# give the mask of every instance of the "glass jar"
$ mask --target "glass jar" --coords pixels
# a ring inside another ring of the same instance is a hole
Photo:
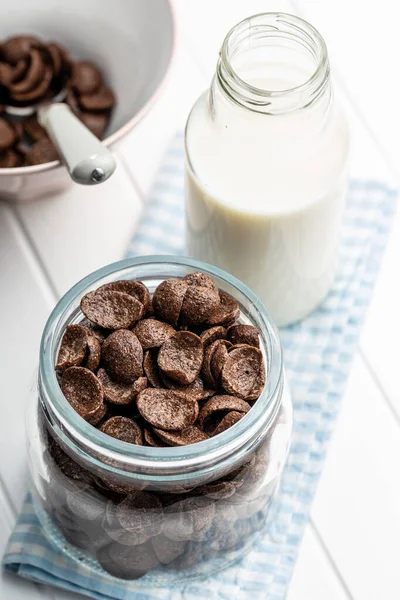
[[[37,394],[32,399],[28,413],[28,441],[33,493],[36,510],[48,539],[71,558],[103,574],[125,579],[143,578],[143,586],[159,585],[209,574],[230,564],[250,548],[265,529],[270,505],[278,487],[288,450],[292,425],[291,401],[284,381],[281,348],[277,331],[261,302],[239,281],[216,268],[188,259],[172,257],[141,257],[112,264],[88,276],[69,291],[56,306],[47,323],[42,337]],[[79,323],[83,317],[79,305],[81,296],[107,282],[123,279],[142,280],[152,292],[165,278],[180,278],[198,269],[209,274],[220,288],[233,296],[241,307],[241,322],[254,324],[260,331],[261,346],[267,368],[267,380],[263,392],[249,413],[230,429],[203,442],[183,447],[148,447],[129,444],[106,435],[83,420],[71,407],[61,392],[54,367],[64,329],[68,324]]]
[[[307,22],[295,16],[281,13],[267,13],[248,18],[234,27],[224,40],[210,89],[200,96],[189,115],[186,128],[185,202],[186,206],[186,252],[188,256],[214,264],[232,273],[249,286],[262,299],[277,325],[286,325],[303,318],[321,302],[328,292],[334,278],[346,187],[349,138],[347,123],[334,97],[326,46],[320,34]]]

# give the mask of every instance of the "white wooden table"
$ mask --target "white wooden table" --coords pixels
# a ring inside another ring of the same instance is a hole
[[[25,206],[0,205],[0,333],[0,400],[2,407],[0,426],[0,553],[4,548],[24,496],[27,483],[24,431],[24,400],[37,359],[40,335],[47,316],[57,299],[77,280],[94,269],[121,257],[137,222],[168,142],[176,129],[183,126],[188,110],[201,90],[207,86],[213,72],[220,43],[231,26],[248,15],[273,9],[302,14],[318,27],[328,43],[340,96],[349,116],[353,139],[352,176],[384,179],[396,185],[400,170],[398,57],[400,53],[396,4],[389,0],[374,2],[300,0],[298,4],[285,0],[176,0],[178,46],[171,77],[157,105],[118,148],[119,168],[111,181],[91,190],[75,186],[59,196]],[[313,507],[288,596],[289,600],[398,600],[400,596],[400,466],[400,387],[398,382],[400,323],[400,216],[396,221],[369,312],[335,432]],[[0,580],[0,600],[71,599],[77,596],[27,583],[3,574]]]

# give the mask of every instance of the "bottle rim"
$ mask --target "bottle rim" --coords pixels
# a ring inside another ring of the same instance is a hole
[[[243,20],[230,29],[223,42],[217,64],[216,77],[222,89],[231,100],[251,110],[268,114],[280,114],[308,106],[320,98],[328,86],[330,78],[330,68],[327,48],[324,40],[318,30],[305,20],[289,13],[273,12],[255,14]],[[298,85],[280,90],[270,90],[254,86],[242,78],[233,67],[232,60],[242,43],[245,48],[251,41],[270,40],[272,38],[281,42],[282,40],[295,42],[310,54],[315,62],[315,69],[306,80]]]
[[[102,268],[85,277],[68,291],[57,304],[46,323],[41,340],[39,370],[39,397],[49,423],[58,438],[85,462],[89,461],[97,467],[119,475],[136,477],[145,475],[149,479],[165,476],[174,481],[187,478],[189,474],[212,470],[212,466],[238,457],[266,433],[277,416],[281,403],[283,380],[283,369],[282,352],[278,331],[261,300],[245,285],[237,279],[219,268],[189,258],[155,255],[125,259]],[[129,278],[134,273],[135,279],[160,281],[167,278],[181,277],[198,269],[212,276],[219,287],[232,294],[241,305],[240,299],[249,303],[250,309],[244,316],[260,330],[262,347],[267,359],[267,378],[265,388],[251,410],[235,425],[219,435],[199,443],[182,447],[149,447],[130,444],[104,434],[81,418],[66,400],[59,385],[54,367],[62,335],[66,325],[81,320],[83,316],[79,308],[79,300],[86,293],[106,282]]]

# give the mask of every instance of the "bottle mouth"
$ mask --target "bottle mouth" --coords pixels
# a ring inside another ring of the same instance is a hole
[[[234,456],[237,461],[262,436],[267,432],[277,415],[280,407],[283,382],[282,352],[278,332],[262,302],[241,282],[227,273],[213,266],[187,258],[163,256],[149,256],[128,259],[112,264],[97,271],[80,281],[60,300],[47,321],[41,341],[39,375],[39,392],[41,404],[49,424],[55,434],[72,453],[101,470],[124,476],[145,476],[151,480],[166,476],[172,482],[190,477],[190,473],[212,471],[213,465],[228,461]],[[54,367],[61,339],[66,325],[79,322],[83,317],[79,307],[81,297],[101,284],[121,279],[134,279],[143,281],[152,292],[161,281],[168,278],[180,278],[198,269],[212,276],[218,287],[235,297],[240,306],[243,322],[254,324],[260,331],[261,345],[267,361],[267,380],[263,392],[253,407],[237,424],[214,438],[188,446],[155,448],[129,444],[106,435],[89,424],[74,411],[61,392]]]
[[[233,27],[226,36],[221,49],[217,67],[217,78],[221,87],[231,100],[251,110],[268,114],[280,114],[308,106],[316,101],[323,93],[329,82],[330,68],[326,45],[322,37],[316,29],[306,21],[291,14],[270,12],[259,14],[248,18]]]

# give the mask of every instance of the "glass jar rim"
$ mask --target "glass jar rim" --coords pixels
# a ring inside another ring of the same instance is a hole
[[[220,55],[217,67],[217,74],[224,91],[230,91],[239,96],[247,96],[252,99],[253,109],[257,104],[262,105],[269,100],[278,99],[285,99],[292,95],[315,95],[319,97],[329,77],[330,69],[327,48],[324,40],[318,30],[307,21],[293,14],[280,12],[265,12],[248,17],[232,27],[225,37],[220,51]],[[304,33],[307,39],[315,45],[316,51],[316,68],[308,79],[298,85],[281,90],[269,90],[253,86],[242,78],[238,74],[231,64],[230,45],[240,33],[254,31],[263,26],[266,32],[276,33],[278,29],[274,23],[286,25],[293,29],[293,32]]]
[[[101,466],[113,464],[123,464],[128,467],[121,472],[128,474],[134,468],[140,471],[153,471],[159,467],[162,472],[173,474],[193,470],[201,465],[212,464],[237,452],[247,443],[261,435],[276,418],[280,406],[283,377],[282,351],[278,331],[261,300],[244,284],[231,275],[216,267],[196,260],[182,257],[162,255],[154,255],[125,259],[111,264],[100,269],[87,276],[71,288],[60,300],[50,315],[43,331],[40,349],[39,378],[39,391],[46,408],[57,422],[59,431],[71,433],[74,440],[85,448],[85,453],[78,450],[78,454],[89,455],[91,459],[95,457],[104,457],[105,461],[94,460]],[[165,266],[169,264],[199,270],[225,281],[248,299],[251,303],[264,326],[264,332],[269,338],[268,374],[266,384],[259,398],[250,411],[235,425],[217,436],[196,444],[180,447],[149,447],[130,444],[106,435],[82,419],[65,399],[58,382],[54,365],[61,333],[64,329],[73,303],[85,293],[97,287],[102,280],[117,273],[123,277],[123,271],[142,266]],[[117,473],[121,473],[120,468],[110,468]]]

